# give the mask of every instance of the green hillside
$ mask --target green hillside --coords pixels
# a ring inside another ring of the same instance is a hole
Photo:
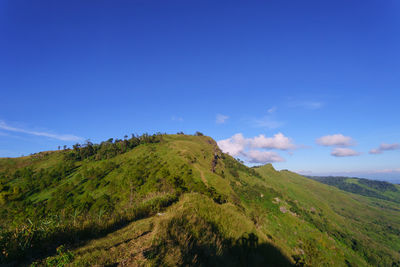
[[[111,265],[162,266],[192,265],[201,266],[328,266],[400,266],[400,209],[396,202],[349,193],[288,171],[277,171],[270,165],[250,169],[220,150],[214,140],[197,132],[196,136],[163,134],[136,136],[122,140],[109,140],[100,144],[89,143],[66,150],[39,153],[28,157],[0,159],[0,263],[11,265],[35,265],[107,266]]]

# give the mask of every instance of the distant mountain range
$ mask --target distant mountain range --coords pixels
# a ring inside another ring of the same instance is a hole
[[[353,193],[365,196],[372,197],[395,202],[400,203],[400,185],[394,184],[384,181],[371,180],[369,179],[352,177],[334,176],[305,176],[311,179],[315,180],[328,185],[334,186],[342,190]]]

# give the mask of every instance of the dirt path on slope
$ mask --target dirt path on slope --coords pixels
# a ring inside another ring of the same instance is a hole
[[[208,183],[206,179],[202,170],[196,165],[194,165],[196,169],[200,172],[201,178],[201,179],[208,188]]]

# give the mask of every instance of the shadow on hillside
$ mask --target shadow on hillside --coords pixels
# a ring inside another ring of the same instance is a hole
[[[258,244],[257,236],[253,234],[249,234],[248,237],[243,237],[238,240],[235,244],[224,251],[221,255],[210,258],[206,266],[224,266],[222,265],[231,266],[294,266],[288,258],[276,247],[269,243],[264,243]]]
[[[296,266],[277,248],[269,243],[259,243],[258,238],[255,234],[251,233],[245,235],[233,242],[230,240],[225,240],[222,251],[217,252],[217,245],[212,243],[210,244],[187,244],[190,249],[186,250],[186,253],[180,254],[179,266],[235,266],[239,267],[252,266]],[[152,250],[144,257],[149,258],[156,258],[161,255],[156,256],[157,250]],[[156,259],[157,264],[163,265],[163,259],[158,257],[158,260]]]
[[[93,239],[101,238],[106,236],[110,233],[120,230],[136,220],[144,218],[143,216],[130,220],[123,218],[105,227],[88,226],[82,229],[73,229],[68,228],[58,232],[54,233],[46,239],[41,241],[43,242],[25,251],[26,254],[15,260],[10,262],[11,266],[17,266],[20,264],[24,266],[29,266],[34,262],[43,260],[47,257],[56,255],[56,248],[64,244],[71,248],[76,248],[80,246],[83,246]]]
[[[126,217],[121,217],[114,220],[110,223],[105,222],[100,224],[96,223],[89,224],[82,228],[66,227],[58,230],[46,236],[36,240],[35,245],[22,252],[18,251],[13,251],[13,255],[5,262],[11,266],[17,265],[30,266],[33,262],[42,260],[45,258],[56,254],[56,249],[61,245],[65,245],[70,248],[76,248],[80,246],[83,246],[93,239],[102,238],[113,232],[117,231],[125,227],[134,221],[150,217],[170,206],[178,200],[178,196],[174,198],[161,202],[156,207],[150,206],[143,206],[135,210],[134,214]],[[0,266],[2,266],[2,259],[0,254]]]

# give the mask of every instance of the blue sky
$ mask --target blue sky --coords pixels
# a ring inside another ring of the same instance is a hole
[[[122,138],[125,134],[146,132],[193,133],[198,130],[225,144],[224,148],[252,165],[272,161],[277,169],[288,169],[308,174],[337,174],[356,175],[379,179],[400,179],[400,117],[400,5],[399,1],[178,1],[17,1],[0,1],[0,157],[13,157],[73,144],[88,139],[97,142],[113,137]]]

